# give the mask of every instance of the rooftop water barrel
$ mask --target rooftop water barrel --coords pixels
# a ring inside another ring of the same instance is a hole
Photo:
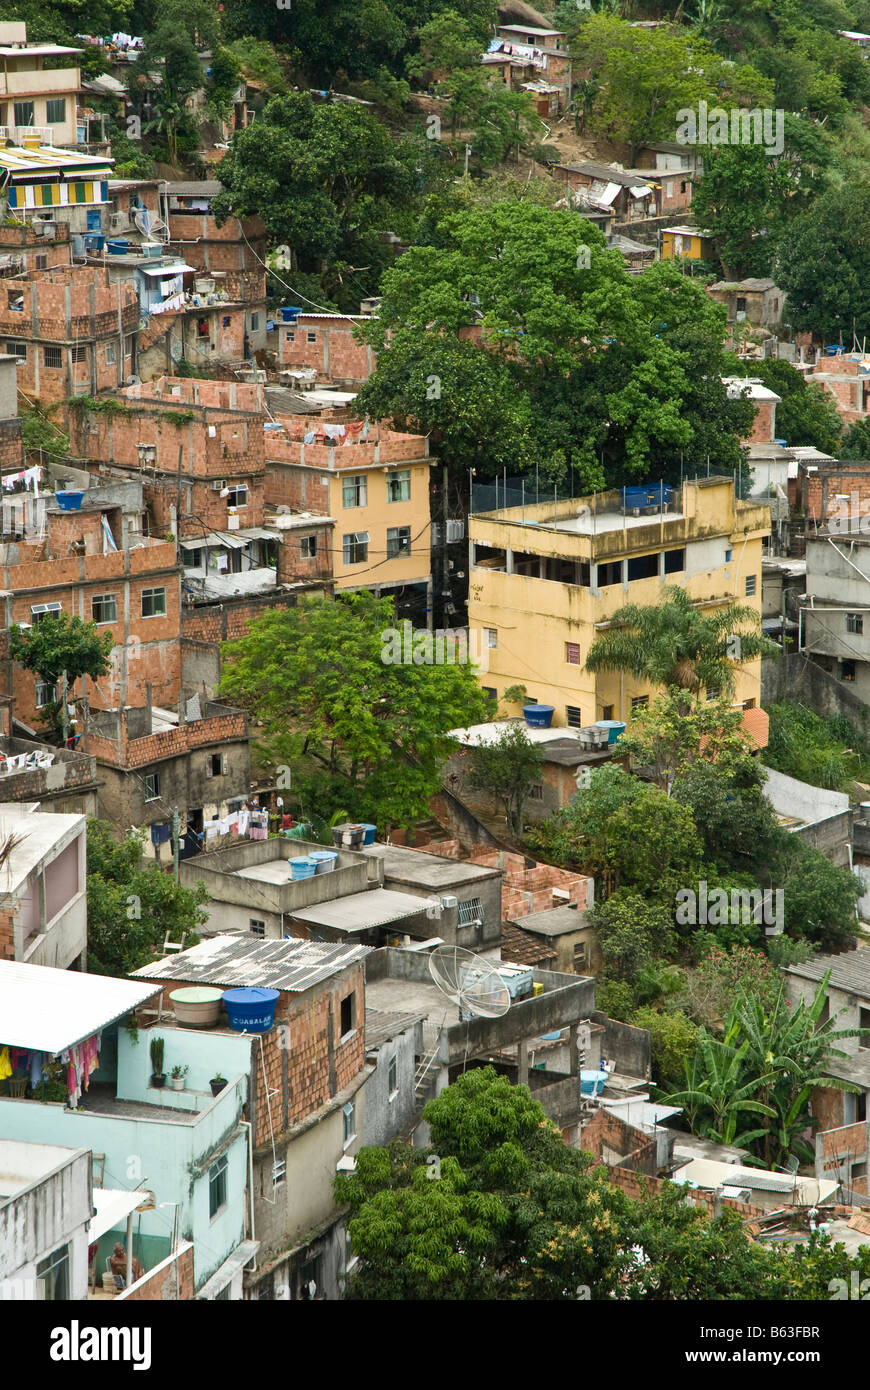
[[[126,254],[129,249],[129,242],[125,239],[121,239],[109,238],[106,243],[109,254]]]
[[[309,856],[293,856],[288,861],[290,867],[292,880],[301,880],[313,877],[316,871],[316,862]]]
[[[542,704],[531,704],[523,706],[523,714],[527,727],[546,729],[551,727],[555,710],[554,706]]]
[[[370,845],[374,843],[377,827],[375,824],[367,823],[363,823],[364,832],[363,845]]]
[[[72,511],[80,509],[83,503],[84,491],[63,490],[55,491],[55,499],[59,507],[65,511]]]
[[[231,1028],[240,1032],[259,1033],[266,1032],[273,1025],[279,991],[273,989],[258,987],[249,987],[225,991],[222,996]]]
[[[337,867],[338,854],[336,850],[324,850],[322,851],[312,851],[308,857],[315,865],[315,870],[316,874],[321,874],[330,872]]]
[[[102,251],[105,245],[105,235],[101,232],[89,232],[84,234],[83,238],[86,249],[90,252],[98,252]]]
[[[600,1095],[607,1080],[609,1073],[601,1070],[581,1070],[580,1074],[581,1082],[581,1094],[585,1095],[596,1096]]]
[[[280,311],[283,323],[295,323],[299,315],[303,310],[301,306],[281,306]]]
[[[611,745],[617,742],[621,734],[625,732],[626,725],[623,721],[613,720],[602,720],[596,722],[595,728],[606,730],[608,734],[608,744]]]
[[[174,1008],[177,1022],[182,1026],[191,1027],[209,1027],[218,1023],[223,992],[217,988],[201,986],[197,987],[185,987],[172,991],[169,996]]]
[[[333,844],[338,848],[358,849],[362,847],[365,833],[365,825],[353,823],[347,823],[332,828]]]

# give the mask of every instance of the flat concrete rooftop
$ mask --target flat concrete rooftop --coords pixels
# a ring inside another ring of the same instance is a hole
[[[404,847],[376,843],[363,848],[360,852],[370,858],[382,859],[385,877],[430,888],[435,891],[499,876],[500,870],[485,867]]]

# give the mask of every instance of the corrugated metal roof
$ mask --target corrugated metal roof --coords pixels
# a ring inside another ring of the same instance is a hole
[[[401,921],[406,918],[420,914],[428,909],[440,916],[440,900],[384,889],[370,889],[292,912],[293,918],[343,931],[353,932]]]
[[[407,1014],[388,1012],[367,1008],[365,1015],[365,1044],[367,1050],[375,1050],[391,1039],[409,1030],[426,1017],[423,1013]]]
[[[870,950],[851,950],[840,954],[814,956],[811,960],[787,968],[786,973],[819,982],[827,972],[831,972],[830,986],[838,988],[870,999]]]
[[[264,986],[295,993],[303,992],[341,972],[348,966],[362,960],[369,948],[338,943],[316,943],[297,939],[260,941],[229,935],[220,935],[203,941],[196,946],[168,957],[154,965],[143,967],[132,975],[156,979],[180,980],[226,987]]]
[[[56,1054],[93,1035],[124,1016],[158,992],[152,985],[135,983],[131,980],[0,960],[0,1044]]]

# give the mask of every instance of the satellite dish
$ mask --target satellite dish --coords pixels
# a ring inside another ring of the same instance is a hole
[[[503,977],[487,959],[461,947],[453,946],[440,946],[429,955],[429,969],[436,986],[450,999],[459,1005],[461,1012],[472,1016],[493,1018],[503,1016],[511,1005],[510,993]]]

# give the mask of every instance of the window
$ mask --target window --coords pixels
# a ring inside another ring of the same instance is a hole
[[[863,634],[863,614],[846,613],[846,629],[848,633],[859,635]]]
[[[352,1142],[356,1136],[355,1127],[355,1109],[353,1103],[349,1102],[342,1107],[343,1121],[343,1143],[345,1147]]]
[[[492,687],[482,687],[483,693],[492,700],[497,700],[498,696],[497,689]]]
[[[115,344],[107,344],[105,348],[105,358],[107,365],[111,365],[115,364],[116,358]]]
[[[566,706],[566,718],[568,727],[577,728],[582,727],[582,720],[581,711],[579,707]]]
[[[291,330],[287,330],[285,333],[285,341],[290,342],[295,342],[295,332]]]
[[[597,565],[597,584],[599,588],[605,587],[622,582],[622,561],[616,561]]]
[[[66,118],[66,102],[64,98],[48,99],[46,105],[46,124],[61,124],[65,122]]]
[[[632,711],[636,711],[646,709],[649,703],[649,697],[645,695],[643,696],[633,697],[631,701],[631,707]]]
[[[627,570],[629,582],[658,576],[658,553],[650,553],[650,554],[634,557],[628,560]]]
[[[365,506],[367,502],[367,484],[365,475],[352,475],[342,480],[342,499],[344,508],[349,508]]]
[[[29,126],[33,124],[34,120],[34,106],[32,101],[18,101],[14,103],[14,124],[17,126]]]
[[[534,800],[541,801],[543,798],[543,783],[535,783],[530,786],[528,794],[530,800]]]
[[[565,643],[565,659],[568,664],[579,666],[581,664],[580,657],[580,647],[578,643]]]
[[[88,356],[87,347],[83,345],[79,345],[71,347],[71,359],[74,364],[77,363],[87,362]]]
[[[145,800],[148,801],[157,800],[160,796],[160,780],[159,773],[148,773],[143,777]]]
[[[58,697],[57,687],[57,683],[47,682],[43,680],[37,680],[36,685],[36,708],[41,709],[48,705],[56,702]]]
[[[343,536],[343,561],[345,565],[352,565],[365,562],[368,558],[369,533],[351,533]]]
[[[249,929],[252,935],[259,938],[265,938],[265,921],[260,919],[249,919]]]
[[[584,943],[576,943],[573,949],[573,962],[575,972],[587,966],[587,945]]]
[[[687,190],[687,182],[684,180],[680,180],[680,193],[685,194]]]
[[[230,484],[226,500],[227,506],[246,507],[248,504],[248,486],[245,484]]]
[[[130,334],[125,336],[124,341],[124,345],[125,357],[132,357],[134,344],[134,335]]]
[[[860,1030],[866,1029],[870,1030],[870,1008],[860,1007],[858,1025]],[[865,1036],[859,1037],[858,1045],[860,1050],[870,1050],[870,1032]]]
[[[208,317],[197,319],[196,327],[197,337],[201,339],[208,339],[210,331]]]
[[[746,311],[747,301],[745,297],[738,296],[736,302],[736,312],[741,313]]]
[[[498,649],[498,633],[497,629],[491,628],[483,628],[483,634],[486,647],[490,649]]]
[[[484,922],[484,910],[481,898],[474,897],[458,904],[458,922],[460,926],[479,925]]]
[[[685,568],[685,549],[681,548],[664,552],[664,570],[666,574],[683,571]]]
[[[209,759],[210,773],[212,777],[220,776],[224,770],[222,754],[211,754]]]
[[[69,1281],[69,1246],[64,1246],[39,1262],[36,1269],[37,1297],[38,1301],[67,1301],[71,1296]]]
[[[315,559],[317,552],[317,535],[308,536],[302,537],[300,541],[300,550],[302,558]]]
[[[259,327],[259,313],[251,313],[250,324],[251,331],[258,331]]]
[[[856,679],[856,662],[853,660],[842,660],[840,664],[841,666],[841,680],[853,683]]]
[[[354,1030],[355,1024],[355,995],[351,993],[341,1000],[340,1007],[340,1034],[343,1039]]]
[[[725,552],[725,559],[724,561],[726,564],[731,563],[732,559],[733,551],[731,547],[726,547]]]
[[[398,1090],[397,1063],[397,1055],[393,1055],[390,1060],[388,1068],[388,1091],[390,1098],[394,1097]]]
[[[48,264],[48,257],[46,253],[37,253],[35,260],[35,266],[36,270],[43,270],[47,268]]]
[[[316,343],[317,339],[317,335],[316,332],[307,332],[307,343]]]
[[[7,354],[18,358],[26,360],[27,356],[27,343],[20,340],[6,340],[5,350]]]
[[[61,604],[56,602],[31,606],[31,622],[34,627],[46,616],[55,616],[61,612]]]
[[[719,688],[707,686],[706,689],[706,701],[713,701],[718,699],[721,693]]]
[[[141,597],[141,614],[143,618],[162,615],[166,615],[166,588],[147,588],[142,590]]]
[[[398,502],[410,500],[410,469],[396,470],[388,473],[386,482],[388,502]]]
[[[602,713],[601,717],[603,721],[613,720],[613,712],[614,708],[613,705],[604,705],[602,708]]]
[[[395,558],[401,555],[409,555],[411,551],[411,530],[409,526],[387,528],[387,558]]]
[[[214,1219],[227,1205],[227,1176],[228,1163],[227,1156],[223,1155],[209,1168],[209,1209],[210,1219]]]
[[[46,346],[43,350],[44,366],[47,368],[58,369],[62,367],[62,351],[60,347]]]
[[[754,596],[756,593],[756,586],[757,578],[754,574],[746,577],[745,582],[745,592],[746,596]]]
[[[94,595],[91,600],[92,620],[98,624],[105,623],[113,623],[117,620],[116,605],[116,596],[112,594]]]

